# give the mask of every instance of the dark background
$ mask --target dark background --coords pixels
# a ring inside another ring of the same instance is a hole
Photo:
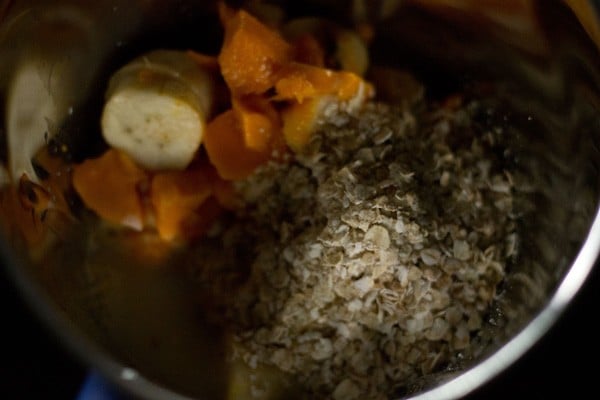
[[[590,278],[553,330],[511,369],[469,397],[468,400],[491,399],[552,399],[560,397],[579,398],[600,398],[600,372],[597,359],[600,355],[599,335],[597,325],[600,314],[600,266],[594,269]],[[74,400],[86,376],[86,367],[82,364],[58,342],[34,316],[9,279],[4,269],[0,267],[0,311],[3,318],[0,357],[0,399],[57,399]]]

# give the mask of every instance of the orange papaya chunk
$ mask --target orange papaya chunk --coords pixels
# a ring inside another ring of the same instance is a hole
[[[359,91],[361,86],[364,82],[361,77],[351,72],[339,71],[335,71],[304,64],[296,63],[291,63],[280,72],[281,77],[276,83],[275,88],[278,100],[293,100],[300,102],[307,98],[325,95],[335,95],[340,101],[348,100],[355,96]]]
[[[248,148],[256,151],[263,152],[268,151],[270,141],[276,129],[272,121],[266,115],[255,112],[241,112],[238,116],[241,124],[245,143]]]
[[[270,152],[272,143],[276,140],[276,135],[281,135],[280,120],[278,113],[270,102],[266,98],[259,96],[253,96],[242,98],[234,98],[232,102],[234,111],[242,129],[245,145],[250,149],[260,152]]]
[[[214,118],[207,126],[204,138],[204,145],[210,161],[216,168],[218,173],[223,179],[230,180],[242,179],[248,176],[260,165],[266,162],[272,155],[268,152],[262,152],[253,150],[246,145],[244,134],[239,120],[233,110],[229,110]]]
[[[138,230],[142,230],[144,223],[144,214],[141,199],[138,193],[138,188],[147,178],[146,173],[140,168],[126,154],[111,148],[98,158],[89,159],[78,165],[73,166],[73,186],[86,206],[95,212],[102,218],[113,223],[126,226]]]
[[[224,40],[218,59],[224,79],[232,93],[241,95],[253,93],[258,94],[264,93],[274,85],[277,79],[277,73],[280,68],[291,60],[293,54],[291,47],[282,37],[279,33],[271,29],[243,10],[233,11],[222,5],[220,9],[225,31]]]
[[[183,225],[213,192],[213,168],[208,165],[204,167],[180,171],[173,171],[158,173],[152,178],[150,191],[151,201],[154,210],[156,230],[162,239],[168,241],[182,237]]]

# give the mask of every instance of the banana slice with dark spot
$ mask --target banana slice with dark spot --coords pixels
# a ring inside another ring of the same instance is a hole
[[[190,163],[201,144],[207,119],[213,105],[214,78],[211,72],[201,67],[185,51],[169,50],[156,50],[137,58],[116,72],[110,82],[101,121],[103,136],[109,145],[126,153],[142,167],[148,170],[182,170]]]

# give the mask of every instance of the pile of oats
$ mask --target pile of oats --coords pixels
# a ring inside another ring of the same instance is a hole
[[[305,152],[286,165],[268,165],[237,186],[247,203],[231,224],[223,226],[217,237],[223,259],[219,266],[229,263],[248,266],[236,292],[229,287],[224,311],[235,340],[235,355],[253,367],[263,364],[272,365],[294,376],[311,394],[311,398],[354,399],[387,399],[410,380],[441,369],[466,348],[480,327],[505,271],[507,260],[516,253],[517,235],[513,206],[514,186],[509,172],[504,168],[494,135],[472,123],[473,105],[416,111],[406,106],[394,106],[371,102],[359,114],[349,115],[332,109],[332,117],[313,138]],[[218,274],[210,274],[213,287]]]

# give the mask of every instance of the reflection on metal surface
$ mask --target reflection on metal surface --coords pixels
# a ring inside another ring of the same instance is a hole
[[[548,44],[541,28],[536,7],[538,3],[534,0],[486,0],[482,1],[474,0],[408,0],[426,8],[437,14],[442,15],[446,18],[454,19],[462,25],[471,25],[477,29],[491,31],[495,37],[508,42],[512,45],[532,53],[541,55],[546,54],[549,50]]]
[[[8,150],[8,173],[14,182],[24,174],[35,182],[37,177],[31,163],[32,156],[62,129],[75,110],[79,110],[87,100],[104,63],[107,51],[115,46],[114,37],[124,38],[137,29],[139,19],[123,5],[120,14],[108,15],[102,8],[103,1],[91,8],[83,7],[77,2],[56,3],[43,1],[4,2],[0,12],[10,12],[0,24],[0,42],[11,44],[0,46],[0,87],[5,86],[6,97],[4,101],[6,139]],[[105,29],[104,22],[108,17],[115,22],[127,18],[127,24],[117,23],[110,29]]]
[[[600,17],[598,14],[598,4],[597,0],[564,0],[567,5],[571,8],[592,40],[595,42],[600,50]]]

